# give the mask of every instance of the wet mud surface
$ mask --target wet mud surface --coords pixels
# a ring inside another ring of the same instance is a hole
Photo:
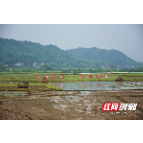
[[[105,90],[101,91],[44,91],[46,92],[40,91],[9,91],[11,92],[1,91],[0,94],[0,120],[143,120],[143,90],[115,90],[109,91]],[[105,112],[101,111],[104,102],[109,102],[132,103],[137,103],[137,110],[133,111],[124,110],[116,112],[111,112],[109,111]],[[117,96],[117,92],[119,95],[121,96]]]

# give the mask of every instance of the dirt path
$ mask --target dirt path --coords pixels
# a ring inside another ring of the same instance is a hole
[[[39,120],[37,119],[44,120],[142,120],[143,118],[143,90],[122,90],[120,91],[94,91],[90,92],[82,91],[56,91],[42,92],[38,91],[34,92],[29,92],[24,96],[10,97],[0,98],[0,120]],[[137,110],[133,111],[108,112],[105,112],[101,111],[104,102],[112,102],[133,103],[137,103]],[[116,97],[117,92],[121,95],[120,97]]]

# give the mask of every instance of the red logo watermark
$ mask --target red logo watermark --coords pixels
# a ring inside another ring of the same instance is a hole
[[[102,111],[112,111],[125,110],[136,110],[137,104],[138,103],[126,103],[112,102],[105,102],[104,104],[103,102]]]
[[[107,103],[103,103],[102,110],[103,111],[118,111],[120,106],[120,103],[118,102],[109,103],[111,102],[105,102]]]

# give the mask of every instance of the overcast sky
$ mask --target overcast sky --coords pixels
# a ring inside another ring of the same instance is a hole
[[[113,49],[121,51],[129,57],[137,61],[142,62],[143,62],[143,25],[127,24],[32,24],[22,24],[14,24],[2,25],[1,23],[0,28],[0,38],[4,38],[20,40],[25,40],[33,42],[37,42],[43,45],[47,45],[52,44],[58,46],[59,48],[64,50],[82,47],[86,48],[95,47],[108,50]]]

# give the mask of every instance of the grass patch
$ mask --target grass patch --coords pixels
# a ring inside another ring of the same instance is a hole
[[[68,96],[63,94],[61,95],[58,96]]]
[[[3,101],[0,101],[0,105],[3,105]]]
[[[48,83],[42,84],[44,83],[29,83],[29,87],[27,88],[18,88],[17,83],[12,84],[8,82],[9,83],[3,82],[5,83],[1,82],[0,83],[0,90],[8,90],[6,91],[11,90],[17,90],[21,91],[19,90],[32,91],[36,91],[34,90],[38,91],[37,90],[43,91],[47,90],[45,91],[50,90],[48,91],[55,90],[59,90],[57,91],[62,90],[64,89],[59,88]]]
[[[110,86],[107,87],[111,88],[120,88],[120,86],[118,85],[114,85]]]
[[[143,87],[143,85],[139,85],[138,83],[137,87]]]
[[[4,87],[9,86],[14,87],[12,86],[17,86],[17,83],[10,84],[12,83],[9,82],[0,82],[0,87]]]
[[[118,93],[117,92],[116,97],[120,97],[121,95],[122,94]]]
[[[0,95],[0,99],[2,99],[9,98],[9,97],[2,95],[1,97]]]

